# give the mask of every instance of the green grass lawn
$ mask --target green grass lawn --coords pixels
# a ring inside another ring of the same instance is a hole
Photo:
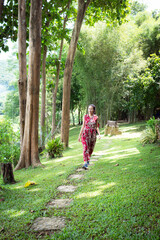
[[[4,202],[0,202],[0,239],[74,239],[78,240],[99,239],[111,240],[120,239],[147,239],[158,240],[160,235],[160,186],[159,182],[160,170],[160,146],[157,144],[147,145],[143,146],[140,142],[140,134],[144,128],[144,124],[127,124],[121,125],[120,129],[123,133],[122,135],[109,137],[102,136],[102,139],[97,141],[94,155],[99,155],[99,160],[91,166],[89,171],[84,171],[84,180],[72,180],[68,178],[70,174],[73,174],[78,167],[82,166],[82,145],[77,141],[80,127],[73,127],[70,131],[70,147],[64,152],[64,156],[60,158],[52,159],[41,158],[43,167],[24,169],[14,173],[17,183],[13,185],[3,185],[1,178],[0,182],[3,192]],[[33,220],[42,216],[64,216],[66,219],[66,227],[60,232],[41,234],[33,233],[30,229]],[[75,201],[67,208],[63,209],[47,209],[46,205],[52,199],[65,198],[67,197],[71,198]],[[60,194],[56,188],[63,184],[72,184],[78,187],[74,193],[70,194]],[[25,183],[29,180],[34,181],[38,184],[28,188],[24,188]],[[119,166],[114,165],[119,164]]]

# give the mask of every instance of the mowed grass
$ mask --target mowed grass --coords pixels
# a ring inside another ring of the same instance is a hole
[[[126,124],[119,127],[123,134],[118,136],[106,137],[102,136],[102,140],[97,140],[96,147],[93,155],[98,156],[98,161],[91,165],[89,171],[84,171],[84,180],[70,180],[69,175],[75,173],[75,170],[82,165],[82,145],[77,141],[80,127],[73,127],[70,131],[70,147],[64,153],[63,158],[49,159],[42,159],[43,167],[31,168],[15,172],[15,179],[19,182],[14,185],[4,185],[0,182],[3,189],[3,194],[5,201],[0,203],[0,239],[85,239],[105,239],[109,240],[120,239],[159,239],[160,233],[160,186],[159,182],[160,170],[160,148],[159,144],[145,145],[140,144],[140,135],[145,126],[144,123],[136,124]],[[66,218],[66,227],[61,231],[53,233],[33,233],[31,230],[31,225],[34,219],[42,216],[48,217],[55,216],[62,216]],[[73,203],[67,209],[48,209],[46,206],[51,199],[66,198],[66,197],[74,199]],[[71,194],[61,194],[57,191],[57,187],[62,184],[65,185],[71,184],[77,186],[77,190]],[[24,184],[29,180],[35,181],[38,184],[24,189]],[[119,164],[119,166],[114,165]]]

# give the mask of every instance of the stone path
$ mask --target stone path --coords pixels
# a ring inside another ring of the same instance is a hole
[[[74,175],[70,175],[69,178],[74,179],[80,179],[84,178],[84,175],[80,174],[72,174]]]
[[[86,171],[86,170],[82,168],[79,168],[75,171],[80,172]]]
[[[64,208],[70,205],[73,201],[72,199],[55,199],[50,202],[49,203],[47,206],[49,207],[56,208]]]
[[[33,224],[31,228],[32,230],[37,231],[41,231],[56,230],[60,230],[65,227],[65,218],[55,217],[50,217],[52,218],[46,217],[40,217],[36,219]]]
[[[40,217],[36,219],[33,223],[31,228],[32,230],[37,232],[42,231],[49,231],[60,230],[64,228],[65,226],[65,218],[63,217],[54,217],[54,216],[50,218],[48,217]],[[73,201],[73,199],[65,199],[61,198],[63,199],[54,199],[49,202],[47,206],[49,208],[64,208],[69,206]],[[69,185],[62,185],[57,188],[58,191],[62,193],[73,193],[77,188],[77,186]],[[84,174],[78,174],[80,171],[80,173],[86,171],[86,170],[82,168],[79,168],[76,170],[77,174],[73,174],[69,176],[69,179],[75,180],[78,179],[82,179],[84,178]],[[89,166],[89,167],[95,164],[93,163],[96,162],[97,162],[99,157],[101,156],[97,155],[96,156],[92,156]]]
[[[75,191],[77,187],[76,186],[68,185],[64,185],[60,186],[56,189],[59,190],[61,192],[74,192]]]

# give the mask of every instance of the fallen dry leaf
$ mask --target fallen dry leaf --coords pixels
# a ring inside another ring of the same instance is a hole
[[[0,232],[4,231],[4,227],[3,226],[0,230]]]

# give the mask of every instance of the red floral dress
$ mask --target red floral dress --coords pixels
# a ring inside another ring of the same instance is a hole
[[[84,118],[85,126],[83,131],[81,141],[82,139],[83,149],[83,157],[84,161],[89,161],[90,159],[90,157],[93,152],[96,141],[96,129],[98,116],[94,115],[90,118],[88,114],[84,116]]]

